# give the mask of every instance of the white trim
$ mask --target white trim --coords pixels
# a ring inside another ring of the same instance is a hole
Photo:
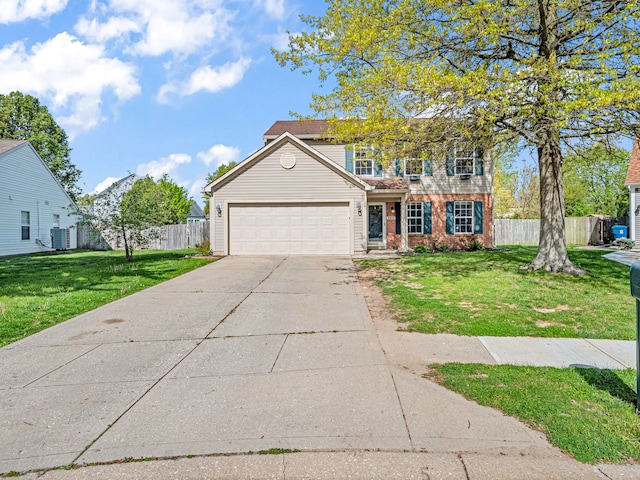
[[[218,189],[225,184],[233,180],[236,176],[240,175],[254,164],[266,157],[270,151],[281,147],[283,143],[289,142],[321,163],[363,190],[372,190],[375,188],[363,181],[355,175],[333,161],[323,154],[299,139],[287,132],[285,132],[276,139],[260,149],[242,161],[232,169],[206,186],[205,185],[204,192],[212,192]]]
[[[420,201],[411,201],[407,203],[407,209],[406,213],[407,223],[407,235],[424,235],[424,202]],[[420,227],[419,232],[409,232],[409,218],[414,218],[419,218],[420,222]],[[420,207],[420,213],[419,217],[414,216],[410,217],[408,215],[411,204],[418,204]]]
[[[474,233],[475,229],[475,220],[474,201],[470,200],[459,200],[454,202],[453,215],[454,231],[454,235],[469,235]],[[469,218],[471,219],[470,230],[469,232],[458,232],[456,226],[456,222],[457,218],[465,219]],[[461,203],[471,204],[470,211],[470,216],[463,216],[457,217],[456,212],[457,208],[457,204],[463,204]]]
[[[635,185],[629,185],[628,187],[630,192],[629,215],[629,219],[630,237],[632,240],[637,242],[636,235],[635,221],[636,215],[635,211],[636,209],[636,200]]]

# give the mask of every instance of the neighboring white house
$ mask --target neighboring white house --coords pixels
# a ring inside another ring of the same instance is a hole
[[[635,241],[637,245],[640,244],[640,138],[636,138],[634,141],[630,158],[625,184],[629,189],[630,193],[629,216],[629,228],[628,237]]]
[[[197,203],[193,202],[190,210],[187,217],[187,223],[193,223],[206,222],[207,220],[203,210]]]
[[[0,140],[0,256],[41,252],[57,249],[76,249],[76,217],[68,215],[75,207],[73,201],[29,142],[21,140]]]
[[[135,182],[141,178],[135,174],[131,174],[114,182],[110,186],[94,195],[93,213],[97,216],[105,216],[117,210],[126,192],[130,190]]]

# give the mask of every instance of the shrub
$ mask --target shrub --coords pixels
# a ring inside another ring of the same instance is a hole
[[[196,248],[201,255],[208,256],[212,254],[212,252],[210,247],[210,243],[209,241],[205,241],[205,242],[198,244],[196,244]]]
[[[429,249],[424,245],[418,245],[413,248],[414,253],[420,253],[418,254],[428,253],[429,251]]]
[[[636,245],[635,244],[634,240],[627,238],[618,238],[613,241],[613,245],[617,246],[624,250],[628,250],[634,247]]]

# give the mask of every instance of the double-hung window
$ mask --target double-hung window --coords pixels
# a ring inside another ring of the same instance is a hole
[[[474,232],[473,222],[474,220],[474,207],[472,201],[458,201],[454,203],[454,225],[456,234],[470,234]]]
[[[358,176],[374,176],[374,154],[372,146],[361,145],[363,146],[357,145],[354,148],[354,173]]]
[[[21,211],[21,240],[30,240],[30,211]]]
[[[474,175],[474,163],[475,153],[473,148],[455,147],[455,175]]]
[[[405,175],[423,175],[423,160],[413,158],[411,159],[405,159]]]
[[[411,202],[407,204],[407,212],[408,234],[423,234],[423,202]]]

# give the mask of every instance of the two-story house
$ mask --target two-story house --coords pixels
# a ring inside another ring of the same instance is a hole
[[[204,188],[211,195],[211,246],[215,254],[357,254],[372,249],[406,249],[421,245],[446,245],[452,248],[463,248],[473,240],[487,246],[492,246],[492,164],[490,156],[478,149],[452,144],[445,158],[398,158],[391,165],[382,163],[371,146],[360,144],[355,145],[337,144],[327,138],[328,122],[320,121],[276,121],[264,135],[265,146],[240,163],[233,169]]]

